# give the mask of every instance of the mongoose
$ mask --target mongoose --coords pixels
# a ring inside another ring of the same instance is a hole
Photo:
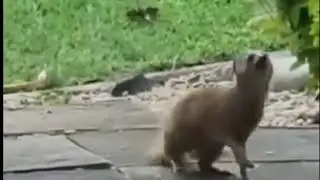
[[[273,74],[273,67],[269,57],[265,54],[260,55],[256,54],[249,54],[245,59],[233,61],[233,70],[236,76],[236,84],[234,88],[227,89],[218,87],[197,89],[184,97],[174,106],[164,127],[151,148],[148,153],[148,163],[152,165],[173,166],[180,170],[185,166],[186,161],[185,154],[195,150],[199,159],[198,164],[200,171],[207,172],[223,172],[215,168],[211,164],[219,158],[225,145],[230,147],[239,166],[242,179],[248,179],[246,168],[253,168],[254,164],[247,158],[246,151],[246,142],[248,138],[258,125],[263,115],[264,102],[267,97],[270,80]]]
[[[132,95],[141,92],[151,90],[149,89],[153,88],[151,87],[157,83],[145,77],[143,73],[136,75],[131,78],[124,80],[121,82],[117,83],[113,89],[112,88],[111,94],[112,96],[117,97],[122,96],[124,92],[128,92],[128,94]]]

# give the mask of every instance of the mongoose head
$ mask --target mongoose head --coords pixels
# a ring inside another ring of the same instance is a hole
[[[236,76],[237,83],[237,87],[244,89],[248,92],[252,93],[253,92],[262,92],[266,93],[268,90],[270,81],[272,77],[273,73],[273,66],[270,59],[268,55],[264,54],[260,55],[258,54],[252,53],[248,55],[246,59],[239,60],[235,60],[233,63],[233,70]]]

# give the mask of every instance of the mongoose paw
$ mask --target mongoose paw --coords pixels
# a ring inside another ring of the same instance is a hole
[[[201,170],[199,171],[206,173],[219,174],[223,176],[234,176],[234,174],[230,172],[225,170],[221,170],[217,168],[213,167],[208,168],[210,167],[206,168],[199,169]]]
[[[242,178],[240,179],[242,180],[249,180],[248,177],[244,177]]]
[[[219,174],[223,176],[234,176],[234,174],[230,172],[229,171],[216,169],[216,170],[210,172],[213,172]]]
[[[173,173],[183,173],[184,171],[182,167],[173,166],[172,168],[171,168]]]
[[[247,160],[247,162],[245,164],[246,167],[252,169],[255,167],[255,166],[253,162],[249,160]]]
[[[184,170],[182,166],[178,165],[177,166],[177,162],[176,164],[173,160],[170,161],[171,165],[171,168],[174,174],[175,173],[182,173]]]
[[[223,175],[228,176],[234,176],[234,174],[228,171],[222,170],[219,172]]]

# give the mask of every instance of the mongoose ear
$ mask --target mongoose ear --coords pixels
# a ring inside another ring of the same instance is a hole
[[[247,62],[243,60],[234,60],[233,63],[233,72],[237,75],[244,73],[247,67]]]
[[[253,63],[254,63],[254,61],[256,56],[257,55],[252,53],[248,55],[247,59],[246,59],[248,64]]]
[[[255,65],[256,65],[256,68],[259,69],[265,69],[267,66],[267,62],[269,59],[268,55],[264,54],[258,59],[258,60]]]

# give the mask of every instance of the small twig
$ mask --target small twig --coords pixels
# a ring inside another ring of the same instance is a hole
[[[176,60],[178,59],[178,55],[177,55],[173,58],[172,63],[171,72],[173,72],[176,68]]]

